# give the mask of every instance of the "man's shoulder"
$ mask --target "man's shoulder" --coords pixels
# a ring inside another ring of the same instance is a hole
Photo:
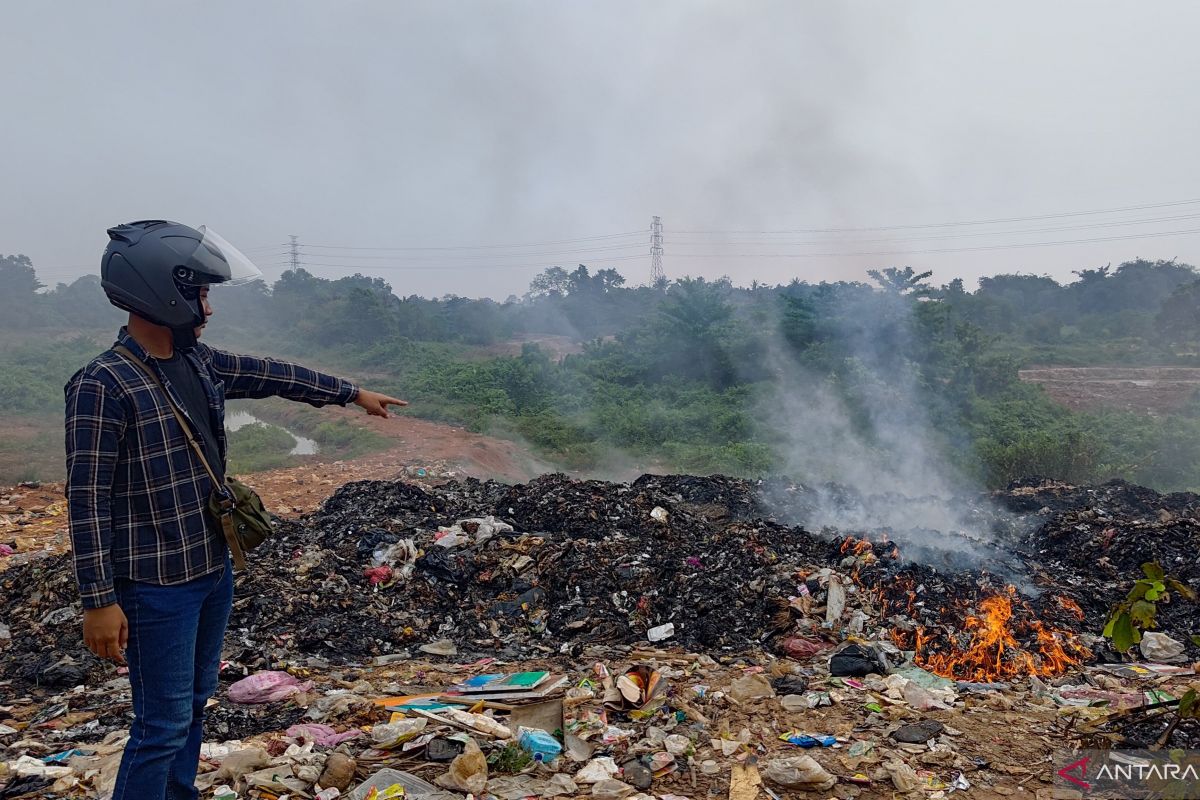
[[[68,381],[65,388],[69,392],[71,388],[85,382],[92,383],[98,383],[109,389],[118,390],[128,379],[129,371],[132,366],[127,360],[111,348],[96,356],[83,367],[76,372]]]
[[[202,362],[209,363],[212,361],[215,349],[203,342],[197,342],[191,352]]]

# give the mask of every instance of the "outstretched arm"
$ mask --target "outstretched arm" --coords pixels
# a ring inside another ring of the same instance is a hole
[[[345,405],[356,400],[360,392],[359,388],[347,380],[313,370],[298,364],[277,359],[235,354],[207,347],[214,375],[225,383],[225,391],[227,399],[260,398],[278,396],[319,407],[328,404]]]
[[[288,361],[235,354],[208,348],[214,373],[225,383],[227,399],[258,398],[274,396],[305,402],[318,407],[330,403],[342,405],[352,402],[373,416],[388,417],[387,405],[406,406],[407,402],[384,394],[359,388],[347,380],[313,370]]]

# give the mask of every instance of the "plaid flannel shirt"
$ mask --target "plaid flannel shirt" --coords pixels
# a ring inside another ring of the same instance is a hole
[[[85,608],[97,608],[116,602],[114,578],[168,585],[186,582],[224,567],[227,547],[216,526],[210,525],[206,508],[214,486],[189,444],[164,395],[134,363],[110,349],[75,374],[65,386],[67,479],[66,490],[75,574]],[[231,354],[201,344],[181,352],[195,367],[205,390],[223,464],[225,457],[224,400],[278,396],[319,406],[332,403],[344,405],[356,399],[359,390],[351,382],[284,361]],[[156,362],[123,328],[117,342],[139,356],[157,375],[186,418],[188,413]]]

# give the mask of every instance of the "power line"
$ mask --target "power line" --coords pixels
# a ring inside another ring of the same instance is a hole
[[[318,249],[384,251],[430,251],[453,250],[478,250],[520,248],[541,247],[550,245],[567,244],[621,238],[626,238],[635,236],[640,237],[644,235],[644,230],[568,239],[549,240],[539,242],[500,244],[428,246],[380,247],[345,246],[316,244],[307,244],[303,247]]]
[[[437,253],[427,254],[401,253],[386,255],[359,255],[341,252],[307,253],[312,257],[331,257],[356,261],[367,261],[378,260],[391,261],[408,259],[413,260],[448,259],[491,261],[498,259],[555,256],[569,256],[585,253],[598,253],[602,252],[640,250],[644,252],[645,243],[578,248],[562,250],[516,253],[484,254],[476,253]]]
[[[902,225],[754,230],[740,229],[718,230],[674,230],[671,236],[775,236],[801,233],[828,234],[930,229],[1000,224],[1098,215],[1200,204],[1198,199],[1193,199],[1048,214]],[[609,245],[613,249],[635,246],[637,238],[644,236],[644,231],[627,231],[598,235],[520,243],[402,246],[369,246],[310,244],[299,245],[303,249],[327,251],[373,251],[387,253],[414,252],[441,252],[501,250],[520,250],[551,246],[625,239],[630,241]],[[1191,218],[1198,215],[1187,214],[1123,221],[1109,221],[1057,228],[1030,229],[1026,231],[1001,231],[996,234],[1018,234],[1028,232],[1045,232],[1093,227],[1112,227]],[[261,245],[243,249],[248,252],[291,250],[292,242],[271,245]],[[564,255],[566,250],[547,253],[517,252],[512,255]],[[347,253],[339,257],[359,259],[366,256],[352,256]],[[978,236],[986,233],[972,232],[958,236]],[[602,248],[588,249],[579,252],[600,252]],[[888,239],[864,241],[890,241]]]
[[[306,261],[306,266],[326,267],[353,270],[383,271],[428,270],[456,270],[460,269],[477,270],[495,269],[499,270],[516,269],[542,269],[547,266],[546,262],[515,264],[461,264],[447,263],[425,264],[373,264],[369,265],[319,262]],[[601,263],[639,259],[645,259],[644,251],[638,254],[613,257],[607,257],[600,259]]]
[[[782,240],[738,240],[734,239],[714,240],[679,240],[671,239],[672,243],[688,246],[710,246],[732,244],[759,246],[823,246],[833,244],[853,244],[942,240],[948,240],[964,238],[993,237],[1102,228],[1111,228],[1200,218],[1200,213],[1195,213],[1137,220],[1115,221],[1108,222],[999,231],[976,231],[972,232],[909,237],[887,237],[863,239],[788,241]]]
[[[1024,243],[1012,243],[953,248],[935,248],[919,250],[887,250],[844,252],[806,253],[738,253],[732,254],[710,253],[676,253],[677,256],[685,258],[801,258],[898,255],[949,253],[1035,248],[1040,247],[1153,238],[1200,233],[1200,227],[1180,230],[1056,241]]]
[[[960,221],[899,225],[829,228],[805,228],[770,230],[682,230],[679,233],[709,234],[738,234],[837,233],[938,228],[1021,222],[1103,214],[1200,204],[1200,198],[1177,201],[1081,211],[1063,212],[1059,213],[966,221]]]

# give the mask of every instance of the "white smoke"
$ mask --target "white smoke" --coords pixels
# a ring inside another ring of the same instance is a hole
[[[788,344],[776,336],[768,337],[766,362],[773,379],[756,412],[777,435],[775,446],[784,474],[800,483],[806,511],[798,521],[813,531],[831,527],[841,534],[885,535],[899,544],[902,557],[922,560],[931,555],[963,565],[994,558],[992,523],[1001,512],[982,514],[966,499],[980,490],[948,462],[944,448],[951,439],[932,425],[918,383],[916,366],[896,361],[897,342],[882,337],[908,336],[914,304],[897,297],[882,304],[901,319],[857,318],[840,342],[849,346],[848,368],[835,377],[818,374],[799,363]]]

